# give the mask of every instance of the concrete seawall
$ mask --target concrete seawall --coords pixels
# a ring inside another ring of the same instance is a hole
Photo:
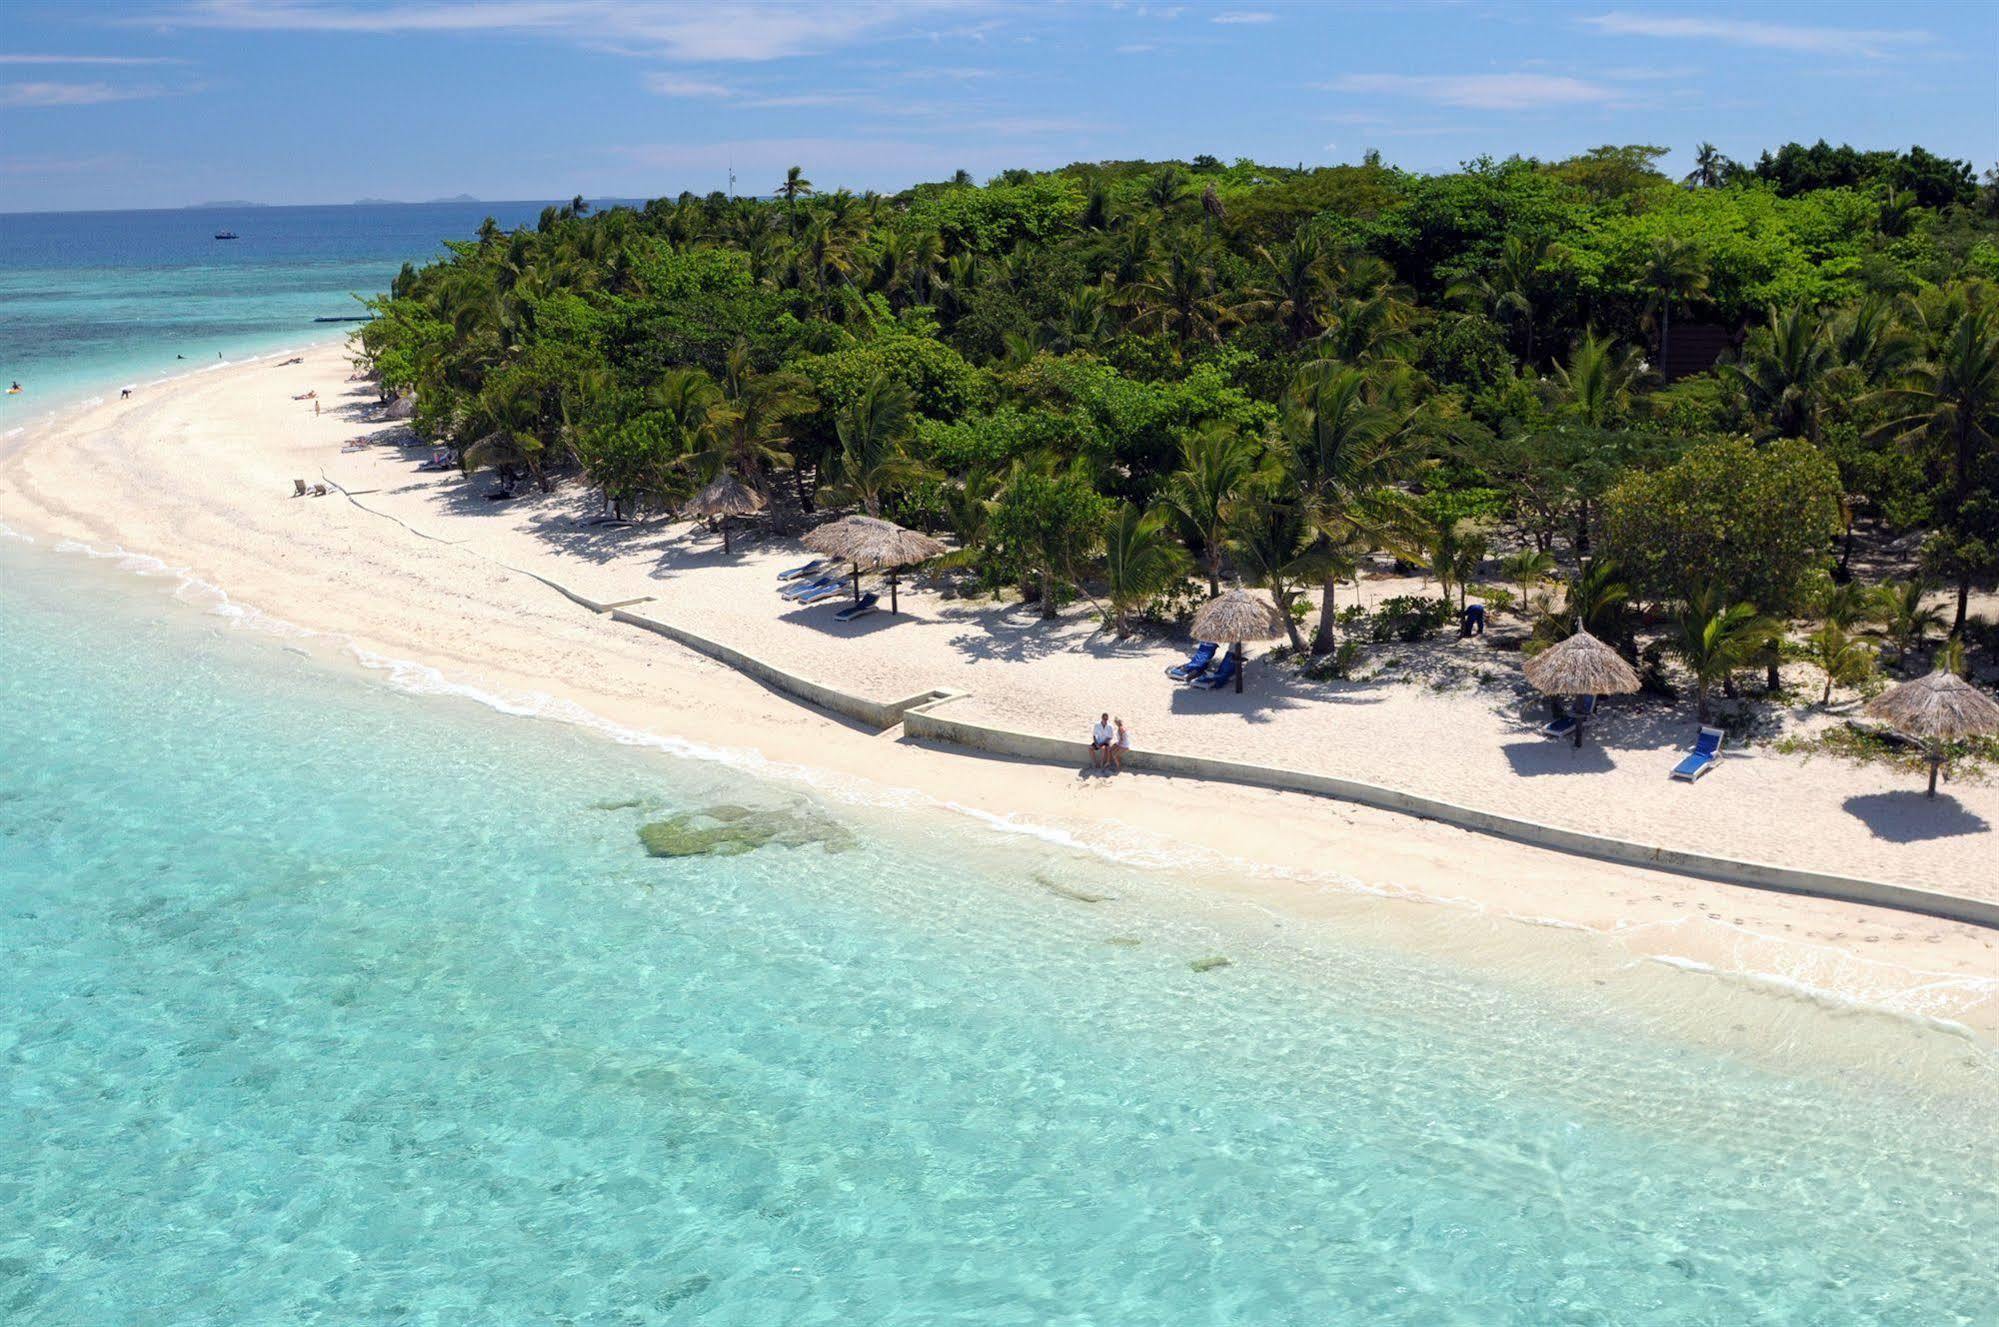
[[[1567,829],[1326,774],[1183,754],[1133,749],[1124,762],[1131,770],[1329,797],[1427,819],[1560,852],[1759,889],[1808,895],[1934,916],[1999,930],[1999,903],[1923,888],[1714,856]],[[1016,731],[950,717],[940,711],[966,693],[936,688],[894,702],[864,698],[791,672],[768,661],[632,609],[597,602],[546,576],[488,558],[497,565],[536,581],[591,612],[661,636],[734,669],[787,696],[881,732],[900,725],[906,738],[992,755],[1072,768],[1088,762],[1088,743]],[[397,519],[356,502],[372,514]],[[397,520],[414,534],[432,537]]]

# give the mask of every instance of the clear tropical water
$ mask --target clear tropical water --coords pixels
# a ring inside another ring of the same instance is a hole
[[[1356,931],[1288,925],[1155,875],[932,816],[825,804],[855,840],[681,861],[647,858],[635,829],[679,807],[791,804],[796,789],[329,667],[298,642],[240,631],[104,564],[0,539],[0,1317],[9,1324],[200,1323],[1941,1324],[1999,1321],[1991,1254],[1999,1220],[1989,1055],[1963,1038],[1658,970],[1665,1005],[1623,1007],[1586,981],[1543,993]],[[1820,1064],[1797,1045],[1874,1047]],[[1719,1018],[1744,1035],[1687,1036]]]
[[[355,207],[289,207],[74,213],[0,214],[0,379],[24,386],[21,395],[0,396],[0,434],[85,392],[194,370],[248,354],[342,334],[345,325],[314,323],[316,317],[355,317],[365,312],[353,297],[380,294],[404,261],[422,262],[441,255],[441,239],[469,237],[489,213],[504,227],[532,223],[544,203],[516,202]],[[240,239],[217,242],[215,232],[233,228]]]
[[[929,811],[823,803],[851,841],[673,862],[645,856],[637,828],[681,808],[795,805],[799,787],[361,675],[321,642],[257,632],[115,566],[0,536],[0,1324],[671,1324],[1982,1324],[1998,1321],[1999,1115],[1993,1054],[1957,1035],[1625,960],[1593,939],[1354,897],[1322,925],[1281,920],[1171,873],[1144,873]],[[0,374],[31,382],[33,403],[291,341],[451,235],[496,209],[286,209],[0,219]],[[206,236],[221,223],[245,235],[224,254]]]

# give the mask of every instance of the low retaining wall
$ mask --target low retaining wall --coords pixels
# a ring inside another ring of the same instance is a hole
[[[1411,815],[1552,850],[1755,888],[1808,895],[1929,915],[1999,930],[1999,903],[1926,889],[1738,860],[1616,839],[1462,806],[1442,800],[1324,774],[1189,755],[1133,749],[1123,763],[1134,770],[1324,796]],[[900,724],[906,737],[1050,765],[1081,766],[1090,756],[1087,742],[1047,737],[945,717],[937,709],[966,693],[935,688],[891,703],[866,699],[798,675],[735,648],[629,609],[599,603],[546,576],[487,558],[499,566],[540,583],[587,610],[671,640],[803,702],[882,731]],[[356,504],[427,539],[435,539],[383,512]]]
[[[1907,886],[1725,858],[1621,840],[1466,807],[1441,800],[1330,775],[1182,754],[1132,749],[1123,760],[1128,769],[1325,796],[1415,816],[1558,851],[1762,889],[1803,894],[1924,914],[1999,929],[1999,903]],[[950,697],[913,706],[903,716],[904,735],[1009,757],[1059,765],[1080,765],[1089,758],[1087,742],[1057,739],[944,717],[935,712]]]

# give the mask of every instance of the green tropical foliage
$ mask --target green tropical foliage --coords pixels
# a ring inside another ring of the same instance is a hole
[[[1194,573],[1211,593],[1237,581],[1267,586],[1314,654],[1335,648],[1336,590],[1373,553],[1424,564],[1460,603],[1491,552],[1522,598],[1561,572],[1564,602],[1537,630],[1565,621],[1630,644],[1641,621],[1704,607],[1725,642],[1754,636],[1722,603],[1792,618],[1814,609],[1847,634],[1882,616],[1904,656],[1944,627],[1964,636],[1972,591],[1999,572],[1999,191],[1923,148],[1887,153],[1788,144],[1743,165],[1704,144],[1684,182],[1658,174],[1659,147],[1611,144],[1562,161],[1484,158],[1433,176],[1381,162],[1301,170],[1244,161],[1103,162],[937,181],[887,197],[819,187],[797,166],[763,200],[687,194],[594,213],[575,199],[513,233],[486,224],[436,263],[400,272],[358,338],[385,395],[414,394],[414,426],[505,486],[586,484],[619,516],[671,510],[697,485],[726,472],[757,488],[787,520],[848,506],[950,533],[950,565],[990,592],[1017,586],[1050,614],[1079,593],[1099,602],[1120,634]],[[1956,615],[1871,596],[1826,597],[1862,524],[1921,546],[1921,576],[1957,590]],[[1669,384],[1660,374],[1666,351],[1728,343],[1721,362]]]

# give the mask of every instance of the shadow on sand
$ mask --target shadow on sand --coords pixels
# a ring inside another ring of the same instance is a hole
[[[1866,824],[1874,837],[1896,843],[1909,843],[1981,833],[1991,828],[1985,819],[1968,810],[1951,795],[1942,793],[1933,800],[1917,789],[1857,795],[1847,798],[1842,805],[1846,811]]]
[[[1505,744],[1501,750],[1515,774],[1522,777],[1600,773],[1610,772],[1615,766],[1608,752],[1601,744],[1588,741],[1579,749],[1569,740],[1540,737],[1532,740]]]

